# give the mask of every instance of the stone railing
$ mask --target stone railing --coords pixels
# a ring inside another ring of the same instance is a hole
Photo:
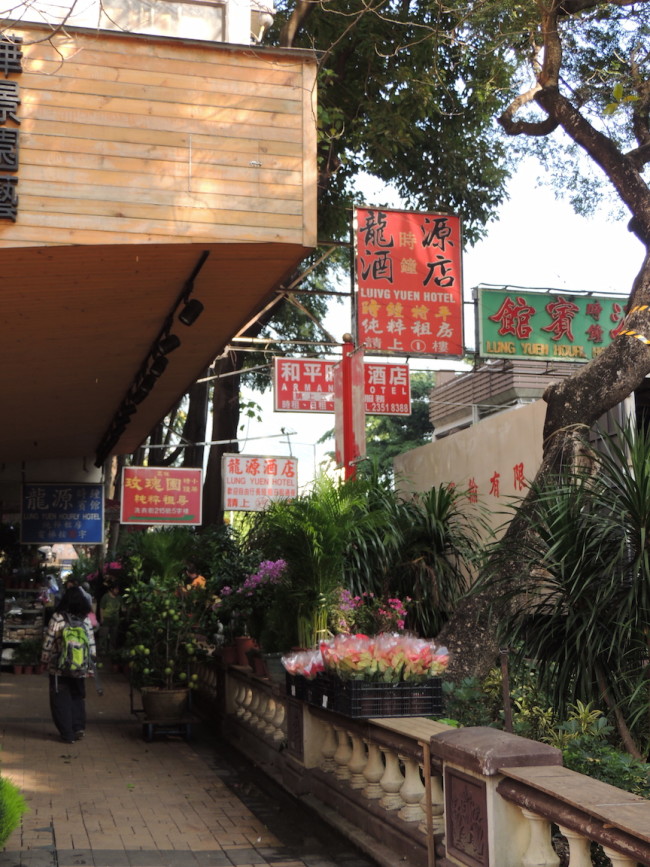
[[[563,768],[558,749],[489,728],[455,729],[422,717],[352,719],[287,696],[284,686],[253,675],[249,669],[232,667],[201,675],[201,693],[218,690],[210,705],[219,715],[222,735],[298,798],[318,810],[323,819],[337,827],[380,864],[419,867],[561,867],[589,867],[591,843],[599,844],[614,867],[650,866],[650,802]]]

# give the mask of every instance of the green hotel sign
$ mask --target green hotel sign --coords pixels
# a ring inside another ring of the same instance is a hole
[[[559,291],[549,292],[521,291],[510,288],[499,289],[478,287],[479,355],[484,358],[495,357],[522,358],[539,360],[577,362],[590,360],[603,351],[617,334],[623,322],[627,297],[620,295],[573,295]]]

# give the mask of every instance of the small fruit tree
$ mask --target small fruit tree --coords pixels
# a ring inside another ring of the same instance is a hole
[[[169,689],[187,685],[192,686],[197,677],[191,673],[191,664],[197,653],[196,639],[201,630],[201,621],[206,608],[204,594],[201,589],[188,589],[182,580],[173,576],[161,577],[155,575],[147,579],[137,575],[125,595],[129,622],[126,645],[133,685],[138,687],[153,686]]]

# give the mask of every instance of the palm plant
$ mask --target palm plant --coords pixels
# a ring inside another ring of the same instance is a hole
[[[469,586],[470,571],[480,560],[485,544],[480,537],[481,531],[485,539],[486,528],[480,512],[469,515],[464,503],[464,494],[453,487],[442,485],[408,498],[399,496],[391,487],[373,478],[366,483],[366,509],[383,513],[383,521],[369,526],[361,525],[355,530],[346,565],[347,581],[351,589],[358,593],[366,589],[378,593],[412,598],[409,627],[423,636],[433,637],[438,633]]]
[[[650,627],[650,561],[647,554],[650,531],[650,437],[622,430],[616,438],[606,436],[598,453],[585,442],[583,451],[590,457],[587,466],[566,472],[533,491],[533,505],[524,516],[524,529],[518,541],[496,554],[478,589],[487,589],[508,603],[510,614],[500,621],[501,641],[513,647],[515,661],[534,658],[541,683],[548,692],[560,717],[578,700],[599,704],[605,701],[614,716],[620,736],[629,752],[639,756],[639,745],[648,741],[648,631]]]
[[[410,499],[399,497],[389,483],[373,474],[340,484],[322,476],[311,492],[290,502],[274,502],[255,519],[247,542],[270,559],[281,558],[287,561],[284,602],[297,610],[301,645],[309,646],[326,633],[328,613],[335,608],[340,588],[345,587],[358,595],[366,591],[382,596],[411,597],[413,605],[407,626],[425,636],[435,636],[467,588],[469,564],[481,549],[478,539],[477,520],[468,517],[461,504],[462,495],[453,489],[443,486]]]
[[[188,527],[167,527],[157,528],[151,531],[146,531],[129,534],[121,552],[128,559],[137,558],[143,575],[149,577],[154,575],[166,581],[170,579],[179,577],[185,564],[192,556],[194,534]]]
[[[266,558],[286,560],[287,566],[280,595],[290,610],[296,613],[296,640],[300,646],[310,647],[327,634],[328,615],[335,602],[336,591],[343,585],[345,559],[352,535],[362,527],[381,521],[384,517],[379,513],[369,513],[365,507],[363,491],[352,483],[337,483],[323,475],[316,482],[312,491],[291,501],[274,501],[254,519],[247,542],[252,548],[260,550]]]

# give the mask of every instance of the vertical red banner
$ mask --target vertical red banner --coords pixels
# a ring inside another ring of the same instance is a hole
[[[343,346],[343,356],[341,362],[334,365],[335,450],[336,464],[344,469],[344,476],[347,480],[355,475],[355,462],[365,456],[365,427],[364,360],[362,350],[354,350],[354,344],[345,342]]]
[[[357,344],[369,352],[416,355],[436,357],[460,357],[464,353],[462,300],[462,243],[460,218],[452,215],[365,208],[356,208],[354,212],[355,262],[355,312]]]

